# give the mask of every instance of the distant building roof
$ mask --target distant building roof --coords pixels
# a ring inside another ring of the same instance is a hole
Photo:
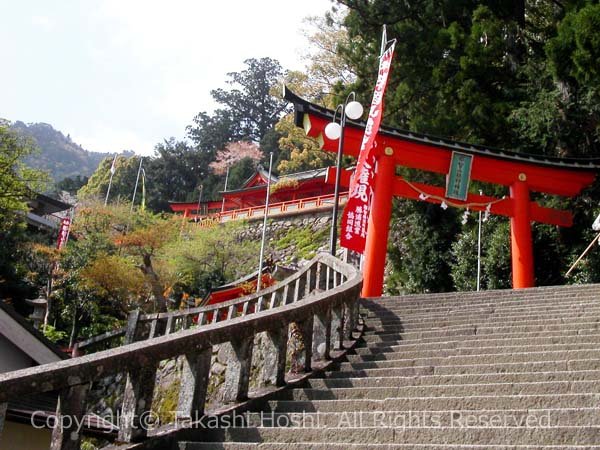
[[[57,230],[59,227],[59,219],[52,220],[45,216],[53,215],[59,212],[65,211],[73,207],[72,205],[42,194],[37,194],[36,197],[28,202],[29,210],[26,216],[27,221],[29,224],[39,228],[44,228],[52,230]]]
[[[39,364],[44,364],[70,358],[67,354],[62,351],[37,330],[24,318],[9,305],[4,302],[0,301],[0,334],[34,361]]]

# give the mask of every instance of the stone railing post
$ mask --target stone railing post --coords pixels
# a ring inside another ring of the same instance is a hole
[[[141,314],[140,308],[130,312],[128,317],[128,321],[126,327],[126,332],[124,340],[124,345],[130,344],[138,340],[139,340],[140,327],[140,323],[139,319]]]
[[[123,402],[119,424],[118,440],[124,442],[137,442],[143,439],[147,436],[149,425],[151,425],[151,409],[158,363],[150,360],[147,364],[143,364],[128,371],[126,383],[123,395]]]
[[[165,334],[166,324],[166,320],[159,318],[160,313],[157,313],[155,318],[151,320],[150,330],[148,338],[152,338],[163,335]]]
[[[333,306],[331,311],[332,315],[331,324],[331,332],[332,336],[331,341],[331,345],[333,350],[342,350],[343,346],[344,334],[343,335],[344,327],[344,306],[342,302],[338,304]]]
[[[177,412],[177,419],[189,419],[196,420],[204,414],[204,410],[208,387],[212,353],[212,347],[208,347],[195,352],[184,355]]]
[[[301,336],[304,349],[300,358],[298,362],[302,367],[304,372],[308,372],[312,370],[311,359],[312,359],[313,341],[313,335],[314,319],[312,315],[311,316],[302,321],[296,322],[299,331]]]
[[[8,404],[7,402],[3,402],[1,403],[0,404],[0,439],[1,437],[4,426]]]
[[[357,323],[356,314],[358,306],[357,300],[353,298],[354,299],[347,300],[344,304],[344,339],[348,340],[352,340],[352,332],[356,329]]]
[[[252,357],[254,334],[252,336],[236,339],[222,345],[229,346],[230,359],[228,363],[224,381],[223,398],[224,402],[234,402],[246,400],[248,395]]]
[[[263,383],[273,385],[279,387],[285,385],[285,371],[289,324],[287,324],[279,328],[266,332],[265,337],[263,341],[265,346],[264,351],[265,359],[263,363],[263,369],[262,379]]]
[[[326,360],[330,358],[331,340],[331,328],[332,324],[331,315],[331,309],[328,305],[326,309],[315,314],[314,319],[313,335],[312,352],[315,359]]]
[[[83,384],[70,387],[61,391],[59,395],[54,425],[52,432],[50,450],[76,450],[80,448],[81,432],[79,426],[83,423],[83,419],[86,409],[86,398],[91,384]],[[65,416],[65,420],[61,419]]]

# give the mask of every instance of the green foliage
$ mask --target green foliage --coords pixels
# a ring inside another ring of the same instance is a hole
[[[116,200],[127,201],[131,201],[136,179],[140,159],[137,155],[129,158],[122,156],[117,156],[115,163],[115,171],[112,182],[109,199],[112,202]],[[81,188],[78,192],[78,197],[82,199],[93,199],[104,200],[107,192],[111,174],[111,168],[114,157],[109,156],[102,161],[95,172],[91,175],[86,185]]]
[[[226,90],[221,88],[211,91],[211,95],[217,103],[224,106],[236,127],[240,138],[256,142],[261,140],[274,125],[287,106],[285,102],[273,95],[273,87],[280,81],[284,73],[279,61],[269,58],[251,59],[243,62],[248,67],[240,72],[234,72],[227,74],[230,79],[227,83],[233,88]]]
[[[65,178],[54,185],[54,190],[58,192],[62,191],[66,191],[73,195],[75,195],[77,192],[79,190],[88,183],[89,179],[87,176],[75,175],[77,176],[69,177]]]
[[[482,269],[482,285],[486,289],[505,289],[511,287],[511,268],[510,245],[510,232],[508,219],[500,218],[495,218],[488,221],[484,227],[482,240],[483,244]]]
[[[388,253],[391,266],[391,272],[387,285],[388,293],[393,294],[423,292],[439,292],[448,291],[453,289],[452,279],[450,275],[451,243],[457,229],[455,211],[450,209],[444,211],[436,205],[399,201],[394,212],[388,245]]]
[[[58,330],[51,325],[47,324],[43,329],[43,335],[53,343],[64,342],[67,337],[67,333],[63,331]]]
[[[37,294],[26,278],[28,271],[24,263],[28,254],[27,243],[31,238],[31,233],[27,233],[24,213],[27,209],[27,201],[35,196],[35,192],[45,189],[47,178],[45,174],[37,170],[30,168],[22,161],[36,151],[34,144],[31,139],[25,137],[8,128],[5,124],[0,124],[0,241],[2,245],[0,249],[0,297],[8,301],[22,299],[26,296]]]
[[[320,247],[327,243],[330,231],[329,227],[320,227],[315,230],[310,224],[303,227],[296,227],[277,237],[277,239],[274,244],[274,248],[282,250],[290,247],[294,249],[294,255],[299,259],[303,259],[308,260],[314,257]]]
[[[451,267],[451,274],[455,289],[462,291],[474,291],[477,287],[477,226],[467,226],[462,231],[457,239],[452,244],[451,252],[453,257]]]
[[[336,104],[353,90],[364,103],[371,98],[376,75],[382,24],[388,24],[387,37],[398,39],[385,101],[385,124],[464,141],[525,152],[564,157],[599,157],[600,145],[600,8],[597,2],[575,0],[562,2],[435,1],[425,0],[416,7],[412,2],[380,0],[339,0],[350,9],[341,22],[349,37],[339,41],[342,60],[358,75],[354,83],[336,86]],[[403,206],[396,210],[390,250],[390,274],[388,285],[392,292],[461,289],[471,289],[473,276],[472,231],[467,227],[460,233],[447,233],[445,227],[432,229],[430,219],[422,220],[423,208],[408,209]],[[546,226],[534,225],[537,284],[565,283],[564,271],[586,244],[600,188],[597,183],[576,201],[557,205],[575,212],[575,226],[570,230],[559,230]],[[510,247],[508,222],[504,219],[494,219],[484,226],[483,287],[501,288],[510,286]],[[599,280],[593,265],[586,263],[578,279]],[[453,242],[450,255],[446,242]],[[452,279],[445,279],[451,267]]]
[[[47,179],[44,173],[27,166],[23,161],[27,157],[37,151],[32,140],[19,135],[5,126],[0,125],[0,232],[12,228],[21,219],[14,214],[26,210],[26,201],[34,196],[36,191],[43,190]]]
[[[213,227],[202,229],[192,226],[185,230],[180,240],[173,242],[164,249],[163,256],[172,266],[178,280],[178,289],[198,296],[204,297],[211,288],[236,280],[256,270],[258,262],[259,242],[240,238],[245,226],[243,222],[230,222]]]
[[[282,147],[281,157],[277,165],[279,172],[285,174],[326,167],[326,166],[335,164],[336,154],[322,150],[317,140],[306,135],[304,130],[295,126],[292,115],[288,115],[281,119],[276,126],[276,130],[282,135],[278,143]]]

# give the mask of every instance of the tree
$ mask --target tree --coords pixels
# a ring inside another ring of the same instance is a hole
[[[360,98],[370,98],[376,77],[382,24],[387,24],[388,38],[397,38],[396,51],[386,96],[384,124],[458,140],[530,153],[558,156],[598,156],[599,119],[598,70],[600,9],[595,3],[572,0],[557,2],[441,1],[425,0],[421,2],[338,0],[349,9],[342,22],[349,38],[339,46],[339,54],[357,76],[355,81],[346,86],[336,85],[337,101],[342,100],[351,89]],[[425,210],[416,204],[401,208],[403,214],[421,216],[407,227],[407,219],[396,214],[394,220],[406,255],[395,249],[390,250],[392,280],[417,289],[428,289],[431,271],[440,269],[438,262],[447,257],[447,247],[434,244],[439,232],[424,215]],[[555,283],[563,280],[556,265],[570,260],[572,253],[584,245],[585,228],[591,223],[594,200],[600,191],[598,183],[576,200],[560,205],[575,211],[576,222],[573,229],[557,231],[542,227],[533,228],[535,239],[546,244],[557,238],[559,244],[551,246],[553,258],[538,257],[538,283]],[[491,224],[490,247],[484,259],[487,267],[485,284],[488,288],[509,286],[511,265],[506,263],[509,254],[507,221]],[[469,245],[456,236],[448,235],[440,238],[454,241],[455,280],[465,279]],[[554,202],[549,196],[540,196],[537,200],[545,205]],[[414,171],[410,178],[419,181],[427,175]],[[413,267],[407,272],[406,267],[417,261],[429,267]],[[442,274],[439,290],[449,288]],[[462,280],[453,287],[467,287]],[[432,242],[422,240],[423,235],[432,238]]]
[[[122,313],[122,317],[126,317],[130,311],[141,305],[140,298],[145,298],[145,282],[143,273],[136,268],[132,259],[117,255],[100,254],[85,266],[81,274],[83,287],[92,291],[98,296],[103,298],[110,302]]]
[[[201,229],[194,227],[187,230],[182,240],[172,242],[165,250],[165,257],[174,263],[175,272],[179,274],[189,293],[193,293],[199,296],[205,296],[212,288],[235,280],[251,273],[257,269],[258,261],[259,241],[244,239],[242,235],[244,224],[240,222],[232,222],[206,229]]]
[[[356,81],[356,74],[351,65],[340,55],[339,46],[350,45],[348,30],[341,25],[345,14],[335,8],[323,17],[310,17],[305,20],[307,27],[304,33],[309,45],[309,49],[303,57],[306,62],[306,71],[289,73],[287,82],[294,90],[305,98],[331,108],[335,107],[335,94],[341,87],[346,86]]]
[[[218,151],[215,160],[209,164],[209,166],[215,174],[224,175],[230,167],[244,159],[249,159],[255,163],[259,161],[263,158],[263,154],[258,146],[252,142],[244,141],[240,141],[227,144],[224,149]]]
[[[285,174],[325,167],[335,163],[336,154],[322,150],[320,145],[317,140],[306,135],[303,129],[299,128],[294,124],[292,115],[288,115],[281,119],[275,127],[282,135],[279,141],[281,149],[281,156],[277,167],[280,173]]]
[[[174,220],[166,220],[156,216],[147,215],[147,220],[144,226],[133,230],[118,239],[118,244],[131,254],[137,257],[136,265],[145,277],[150,287],[159,312],[167,312],[167,301],[165,293],[172,285],[172,281],[159,276],[159,272],[156,269],[156,258],[163,247],[171,241],[177,238],[179,230]]]
[[[44,190],[48,176],[38,170],[31,169],[23,163],[23,159],[36,151],[33,142],[29,139],[19,135],[4,125],[0,125],[0,233],[13,227],[21,219],[14,214],[27,209],[26,201],[34,196],[36,192]]]
[[[282,79],[284,72],[278,61],[270,58],[263,58],[259,59],[248,59],[243,62],[248,67],[240,72],[234,72],[227,74],[230,79],[227,83],[233,88],[229,90],[220,88],[210,92],[216,102],[224,106],[228,112],[235,127],[243,139],[259,142],[271,127],[272,128],[288,105],[273,94],[273,89]]]
[[[29,139],[8,128],[8,123],[0,122],[0,241],[2,245],[0,249],[0,298],[7,301],[20,300],[37,294],[36,289],[27,278],[28,272],[26,262],[29,252],[29,242],[34,238],[26,232],[25,212],[27,208],[27,200],[34,198],[36,193],[44,190],[48,179],[47,175],[42,172],[30,168],[22,162],[24,158],[36,152],[33,142]]]
[[[100,164],[97,169],[90,177],[87,182],[77,193],[79,198],[84,199],[94,198],[104,201],[108,188],[111,175],[111,170],[113,159],[115,162],[115,171],[112,180],[109,202],[123,201],[124,202],[131,201],[134,189],[140,158],[139,156],[125,157],[127,156],[117,156],[115,161],[114,156],[105,158]]]
[[[211,198],[217,194],[220,178],[207,169],[214,157],[214,153],[203,151],[183,141],[177,141],[173,138],[155,146],[155,155],[145,163],[147,198],[148,206],[155,211],[168,211],[168,201],[198,201],[198,189],[200,185],[204,186],[203,198]]]

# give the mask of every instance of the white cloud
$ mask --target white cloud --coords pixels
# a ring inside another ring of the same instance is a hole
[[[55,26],[55,24],[49,17],[36,15],[31,17],[31,22],[34,26],[39,28],[45,31],[50,31],[54,30]]]
[[[115,128],[115,124],[109,124],[96,122],[86,129],[74,129],[71,135],[73,140],[87,150],[93,151],[114,153],[126,150],[132,150],[139,154],[148,155],[152,155],[154,146],[157,142],[145,138],[138,132],[123,128]]]
[[[225,87],[226,73],[242,70],[244,59],[269,57],[279,60],[285,68],[301,69],[300,53],[306,41],[299,31],[303,18],[309,15],[322,15],[331,5],[330,0],[305,0],[301,2],[274,0],[219,0],[211,2],[196,0],[98,0],[94,2],[41,3],[32,17],[30,7],[11,2],[9,22],[15,26],[4,31],[15,41],[14,54],[20,57],[18,75],[3,75],[16,94],[3,96],[3,108],[12,120],[38,118],[59,127],[87,149],[98,151],[118,151],[129,148],[150,155],[155,144],[171,136],[183,139],[186,127],[199,111],[212,111],[215,106],[209,90]],[[52,70],[39,72],[40,61]]]

